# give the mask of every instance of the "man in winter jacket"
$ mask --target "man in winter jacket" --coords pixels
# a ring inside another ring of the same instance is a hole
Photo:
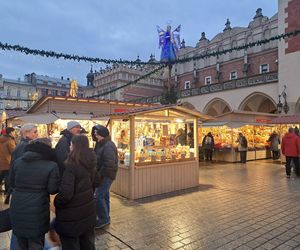
[[[0,185],[2,185],[2,181],[6,179],[8,175],[10,166],[11,158],[11,156],[16,146],[15,141],[13,135],[14,128],[9,127],[5,129],[7,130],[6,131],[5,135],[1,136],[0,137]],[[5,187],[5,194],[8,190],[8,188],[6,184]]]
[[[65,164],[64,163],[70,151],[70,147],[72,138],[75,134],[76,135],[80,134],[81,130],[81,126],[79,122],[75,121],[71,121],[67,123],[67,129],[64,130],[60,133],[62,136],[56,145],[55,150],[59,168],[61,177],[63,173],[65,168]]]
[[[295,171],[297,176],[300,176],[299,162],[300,148],[300,138],[294,133],[294,129],[293,128],[289,128],[288,133],[286,133],[282,139],[282,144],[281,148],[282,152],[286,157],[286,172],[287,178],[290,178],[291,172],[291,161],[293,161],[295,166]]]
[[[51,141],[47,138],[39,138],[31,141],[25,148],[23,156],[15,160],[11,168],[11,172],[9,178],[10,185],[13,189],[10,210],[10,216],[13,230],[13,234],[17,236],[17,239],[20,249],[43,249],[44,243],[44,238],[49,229],[50,212],[49,201],[49,195],[57,193],[59,185],[59,172],[57,164],[55,163],[56,157],[54,150],[51,149]]]
[[[116,177],[118,169],[118,152],[115,144],[111,140],[108,129],[105,126],[97,125],[94,133],[97,140],[95,150],[97,157],[97,168],[100,175],[100,186],[96,189],[95,193],[97,218],[97,223],[96,228],[102,228],[109,224],[110,224],[110,196],[109,191],[112,184]]]

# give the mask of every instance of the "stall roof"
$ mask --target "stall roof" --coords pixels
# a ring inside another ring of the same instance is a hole
[[[45,113],[43,114],[26,114],[22,116],[16,117],[14,118],[17,119],[18,119],[24,122],[39,124],[49,124],[54,122],[59,119],[78,120],[90,120],[92,119],[92,115],[88,114],[84,114],[64,113]]]
[[[230,121],[226,122],[219,121],[221,122],[205,122],[200,125],[203,127],[214,127],[223,126],[227,126],[231,128],[238,128],[246,125],[263,126],[273,126],[269,124],[260,123],[256,122],[228,122]]]
[[[51,113],[45,113],[43,114],[26,114],[23,116],[16,117],[15,119],[17,119],[27,123],[42,124],[49,124],[54,122],[59,119],[58,117]]]
[[[299,124],[300,122],[300,115],[285,115],[278,117],[272,120],[271,123],[274,124]]]
[[[161,106],[151,107],[146,107],[135,109],[129,110],[122,112],[115,113],[105,114],[99,116],[95,116],[92,118],[103,117],[109,117],[107,116],[113,117],[122,116],[139,115],[146,114],[159,111],[170,110],[176,111],[188,114],[196,117],[206,121],[207,120],[213,120],[215,119],[211,116],[198,112],[199,111],[189,109],[179,105],[159,105]]]
[[[27,112],[24,110],[19,110],[11,109],[7,109],[5,110],[6,114],[6,119],[12,118],[23,115]]]
[[[44,96],[39,99],[39,100],[35,102],[33,106],[27,110],[27,113],[32,113],[36,110],[44,103],[50,100],[57,100],[71,102],[90,103],[94,103],[92,104],[98,103],[116,105],[122,105],[130,107],[142,107],[157,106],[157,104],[134,103],[130,102],[125,102],[114,100],[99,100],[91,98],[80,98],[74,97],[54,96]]]

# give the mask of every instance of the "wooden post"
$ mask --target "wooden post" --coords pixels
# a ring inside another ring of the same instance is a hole
[[[198,118],[194,118],[194,132],[193,130],[194,136],[194,152],[196,160],[198,163],[199,165],[199,150],[198,135]]]
[[[129,120],[130,122],[130,156],[129,175],[129,199],[134,199],[135,179],[134,169],[135,167],[135,160],[134,162],[135,156],[135,117],[131,115]]]

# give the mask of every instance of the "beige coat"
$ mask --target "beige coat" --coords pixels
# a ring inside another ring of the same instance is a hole
[[[0,171],[7,170],[9,170],[10,166],[11,159],[12,153],[14,150],[16,146],[14,139],[8,136],[0,136]]]

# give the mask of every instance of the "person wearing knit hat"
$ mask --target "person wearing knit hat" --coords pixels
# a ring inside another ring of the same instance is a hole
[[[97,142],[95,147],[95,151],[97,156],[97,169],[100,175],[100,187],[96,188],[95,195],[96,201],[97,223],[95,228],[102,228],[110,224],[110,188],[114,180],[115,180],[118,169],[118,153],[116,145],[112,142],[110,137],[109,130],[105,127],[101,125],[96,125],[93,129],[95,138]]]
[[[67,158],[69,151],[70,153],[70,149],[71,141],[73,136],[76,135],[80,134],[81,128],[81,126],[79,122],[75,121],[69,121],[67,124],[67,128],[60,133],[62,136],[56,145],[55,150],[60,171],[61,177],[65,168],[65,164],[64,163]]]

